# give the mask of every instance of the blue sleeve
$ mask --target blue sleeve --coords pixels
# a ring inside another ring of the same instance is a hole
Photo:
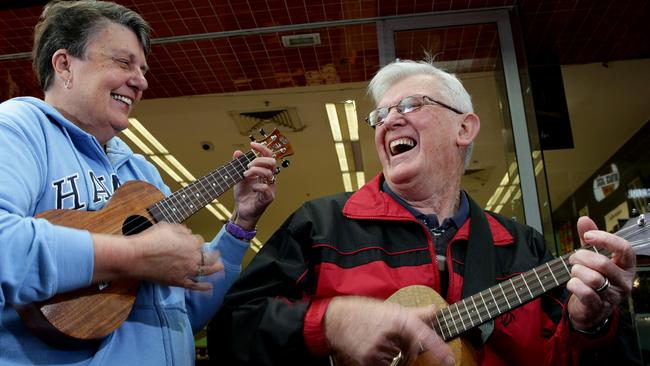
[[[213,251],[218,250],[225,270],[203,278],[204,281],[210,281],[213,285],[213,289],[209,291],[196,291],[186,290],[186,304],[190,321],[194,332],[198,331],[206,325],[214,315],[221,305],[225,295],[239,275],[241,271],[241,262],[246,251],[249,247],[249,243],[238,239],[234,237],[226,231],[224,226],[208,246],[207,251]]]
[[[93,267],[93,250],[92,239],[89,232],[52,225],[45,220],[33,218],[37,203],[42,194],[43,180],[47,171],[44,142],[37,133],[28,133],[18,128],[15,119],[32,117],[25,113],[10,117],[0,112],[0,306],[7,304],[23,304],[46,299],[58,293],[86,286],[91,282]],[[28,126],[38,126],[38,122],[32,118],[23,122]]]

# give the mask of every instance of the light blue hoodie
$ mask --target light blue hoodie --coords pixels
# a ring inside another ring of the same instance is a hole
[[[215,286],[212,292],[197,292],[142,281],[133,309],[127,320],[115,331],[104,339],[98,347],[72,351],[53,348],[42,342],[27,329],[12,306],[47,299],[58,293],[90,286],[93,269],[93,245],[89,232],[52,225],[44,219],[33,219],[34,215],[49,209],[99,210],[107,203],[118,186],[130,180],[144,180],[156,186],[166,195],[170,193],[155,167],[139,155],[135,155],[117,136],[107,143],[107,155],[93,136],[83,131],[42,100],[26,97],[0,103],[0,365],[193,365],[195,356],[193,332],[201,329],[218,309],[225,293],[239,274],[241,261],[248,244],[233,237],[222,228],[209,245],[211,250],[219,249],[226,270],[208,278]]]

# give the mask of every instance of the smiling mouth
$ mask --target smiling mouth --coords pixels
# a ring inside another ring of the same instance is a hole
[[[127,97],[122,95],[111,93],[111,98],[118,101],[123,103],[130,107],[133,103],[133,99]]]
[[[389,146],[392,157],[398,155],[408,151],[414,148],[417,144],[414,140],[409,138],[404,137],[391,141]]]

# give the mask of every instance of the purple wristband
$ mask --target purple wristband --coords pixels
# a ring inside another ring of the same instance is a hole
[[[249,241],[254,238],[257,232],[256,230],[246,230],[229,220],[226,225],[226,229],[231,235],[240,240]]]

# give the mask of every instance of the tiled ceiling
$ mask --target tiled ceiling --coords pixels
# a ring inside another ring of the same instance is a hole
[[[650,57],[650,41],[646,23],[650,13],[648,0],[435,0],[431,1],[379,0],[239,0],[221,1],[199,0],[118,0],[124,5],[139,12],[152,25],[154,45],[148,61],[153,71],[148,76],[150,88],[144,97],[154,98],[279,88],[330,83],[342,83],[368,80],[377,70],[379,63],[376,26],[372,18],[411,14],[511,6],[515,8],[522,33],[529,65],[568,64],[600,62]],[[33,75],[28,54],[31,48],[33,28],[42,9],[43,1],[0,2],[0,100],[19,95],[42,95]],[[456,72],[489,70],[495,67],[498,48],[497,34],[494,25],[475,25],[434,30],[405,32],[396,35],[396,53],[398,57],[417,58],[422,56],[401,52],[400,44],[407,50],[418,49],[412,45],[427,44],[427,51],[434,53],[439,61],[467,61],[456,65]],[[322,43],[314,46],[286,48],[282,46],[281,36],[317,32]],[[273,31],[273,27],[284,27],[279,31]],[[355,23],[359,18],[369,21]],[[312,29],[306,25],[316,23]]]

